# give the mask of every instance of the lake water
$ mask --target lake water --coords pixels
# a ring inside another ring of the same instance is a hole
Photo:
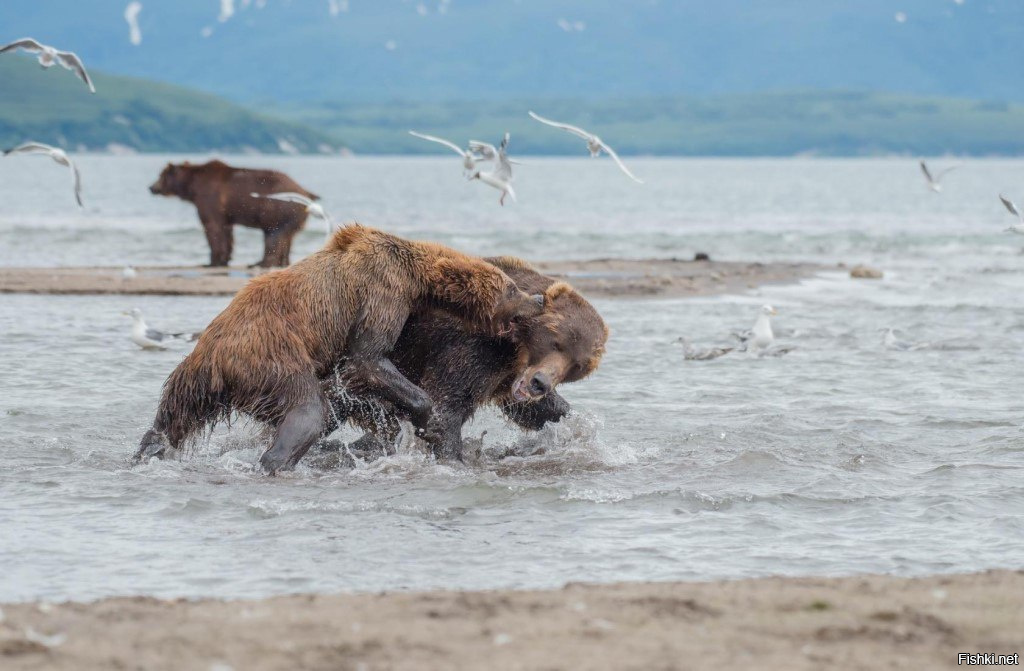
[[[236,157],[236,163],[281,168],[320,195],[336,219],[356,219],[406,236],[441,241],[475,253],[547,258],[689,256],[699,250],[719,259],[868,263],[886,270],[884,281],[855,281],[838,272],[738,295],[688,300],[595,300],[613,333],[601,369],[587,381],[561,388],[576,410],[569,420],[532,435],[510,428],[492,410],[482,411],[464,433],[473,441],[483,436],[484,462],[476,467],[441,465],[413,450],[351,469],[304,462],[296,472],[269,479],[253,468],[264,441],[252,426],[219,432],[184,460],[131,466],[127,460],[151,420],[161,384],[186,351],[143,352],[128,340],[127,308],[140,307],[157,329],[200,329],[229,302],[226,297],[0,296],[0,567],[0,600],[89,599],[115,594],[251,597],[288,592],[557,586],[568,581],[658,580],[880,572],[908,575],[1020,566],[1024,551],[1024,385],[1020,378],[1024,340],[1024,238],[1001,231],[1012,222],[995,197],[1002,190],[1024,201],[1024,161],[964,160],[939,195],[927,192],[914,160],[630,160],[646,185],[634,185],[606,161],[525,158],[516,173],[519,203],[500,208],[495,190],[461,181],[457,159]],[[168,157],[81,157],[86,209],[75,209],[65,169],[40,158],[0,159],[0,266],[205,263],[207,250],[191,206],[146,191]],[[710,362],[685,362],[675,341],[682,334],[703,345],[726,341],[729,331],[749,327],[763,302],[776,306],[779,339],[797,348],[785,358],[730,356]],[[905,338],[939,344],[915,351],[887,350],[880,328],[903,328]],[[237,229],[236,262],[254,262],[262,249],[258,233]],[[316,249],[324,235],[314,221],[295,246],[300,256]]]

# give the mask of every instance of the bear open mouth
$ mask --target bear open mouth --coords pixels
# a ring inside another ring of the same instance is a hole
[[[527,402],[535,399],[534,395],[530,392],[529,386],[527,383],[524,375],[516,380],[512,387],[512,397],[515,402]]]

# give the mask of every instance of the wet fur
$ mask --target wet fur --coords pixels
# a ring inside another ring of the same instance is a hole
[[[480,406],[494,404],[510,419],[523,428],[537,431],[548,422],[556,422],[571,410],[568,402],[554,390],[539,400],[527,402],[515,401],[510,394],[512,384],[532,360],[543,359],[552,344],[560,341],[547,337],[551,335],[572,341],[568,367],[579,365],[579,371],[570,381],[581,379],[595,370],[604,352],[608,331],[596,310],[569,285],[538,273],[524,260],[513,257],[497,257],[485,259],[506,272],[525,293],[545,295],[545,309],[539,316],[517,324],[518,335],[500,337],[468,332],[460,321],[448,313],[433,309],[419,312],[410,317],[390,357],[402,373],[429,394],[434,402],[434,418],[442,437],[434,446],[438,457],[460,459],[462,449],[461,428]],[[347,406],[342,398],[338,414],[349,414],[365,429],[375,434],[385,443],[395,440],[398,428],[397,418],[381,424],[379,407],[373,418],[361,418],[361,410]],[[359,441],[363,447],[368,443],[369,435]]]
[[[377,365],[393,348],[410,313],[432,309],[455,315],[464,330],[486,333],[505,332],[513,320],[535,315],[541,308],[494,265],[436,244],[409,241],[363,226],[351,225],[337,232],[324,249],[289,268],[254,278],[208,326],[192,351],[166,381],[153,429],[144,437],[137,456],[160,455],[166,446],[178,448],[189,439],[238,412],[275,427],[299,407],[308,415],[305,425],[318,420],[323,430],[330,418],[330,406],[322,382],[337,373],[373,392],[382,386]]]

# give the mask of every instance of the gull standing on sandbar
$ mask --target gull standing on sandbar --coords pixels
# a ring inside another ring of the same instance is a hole
[[[505,196],[511,197],[512,201],[516,203],[516,195],[511,185],[512,179],[512,169],[510,161],[507,155],[507,148],[510,138],[510,134],[506,132],[502,141],[496,152],[497,165],[493,171],[485,172],[476,171],[469,179],[477,179],[486,184],[503,192],[499,202],[503,207]]]
[[[472,179],[472,175],[476,170],[476,166],[477,162],[489,160],[494,157],[485,157],[477,156],[472,149],[464,150],[448,140],[434,136],[425,134],[410,130],[410,135],[446,146],[460,155],[463,159],[463,164],[464,174],[467,179]]]
[[[564,130],[585,140],[591,157],[598,157],[602,151],[606,152],[616,163],[625,174],[636,182],[642,184],[643,180],[638,178],[630,172],[613,149],[597,136],[579,127],[544,118],[530,111],[529,115],[537,121],[550,126]]]
[[[24,38],[0,47],[0,54],[10,51],[14,51],[20,48],[30,53],[38,54],[38,61],[43,68],[47,69],[58,63],[66,69],[73,71],[88,87],[91,93],[95,94],[96,90],[83,64],[77,55],[72,52],[61,51],[51,46],[45,45],[32,38]]]
[[[48,155],[56,162],[67,167],[71,170],[75,197],[79,207],[83,206],[81,198],[81,184],[79,171],[74,163],[63,150],[49,145],[35,142],[26,142],[26,143],[4,151],[4,156],[12,154],[44,154]]]
[[[144,319],[141,310],[137,308],[121,313],[132,317],[133,323],[130,339],[141,348],[151,350],[155,349],[162,350],[166,349],[171,342],[189,342],[197,340],[201,333],[167,333],[149,328]]]

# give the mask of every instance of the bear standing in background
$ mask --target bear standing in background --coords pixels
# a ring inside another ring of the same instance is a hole
[[[262,196],[283,192],[294,192],[315,200],[319,197],[306,190],[285,174],[275,171],[231,167],[217,159],[201,165],[168,164],[154,184],[148,188],[155,195],[174,196],[193,203],[196,207],[210,247],[210,266],[227,266],[231,258],[233,246],[233,225],[242,225],[264,231],[264,256],[254,265],[262,267],[283,267],[288,265],[292,240],[306,222],[307,212],[304,206],[294,203],[252,196],[253,192]]]
[[[463,323],[449,313],[433,308],[410,316],[390,356],[399,371],[434,399],[434,425],[440,437],[431,446],[437,458],[462,460],[462,427],[480,406],[493,403],[511,420],[527,430],[539,430],[548,422],[557,422],[571,410],[569,404],[554,388],[560,383],[582,380],[597,368],[604,352],[609,330],[594,307],[569,285],[537,272],[527,262],[510,256],[483,259],[506,273],[522,291],[544,297],[544,310],[537,316],[514,323],[515,333],[497,335],[467,331]],[[334,382],[327,380],[327,393],[340,417],[350,416],[356,424],[371,431],[353,445],[358,451],[387,452],[387,443],[393,443],[398,436],[400,416],[330,388]]]
[[[474,328],[492,334],[512,332],[516,323],[541,313],[540,298],[525,294],[496,266],[436,244],[409,241],[364,226],[352,225],[338,231],[323,249],[291,267],[252,279],[204,331],[195,348],[171,374],[165,384],[153,427],[143,438],[135,458],[163,456],[168,448],[180,448],[184,441],[239,411],[276,429],[272,446],[261,456],[261,463],[269,473],[292,467],[325,431],[330,405],[320,381],[338,367],[359,392],[373,394],[405,413],[430,442],[438,437],[430,432],[432,401],[428,395],[399,372],[388,358],[410,313],[432,306],[442,306]]]

